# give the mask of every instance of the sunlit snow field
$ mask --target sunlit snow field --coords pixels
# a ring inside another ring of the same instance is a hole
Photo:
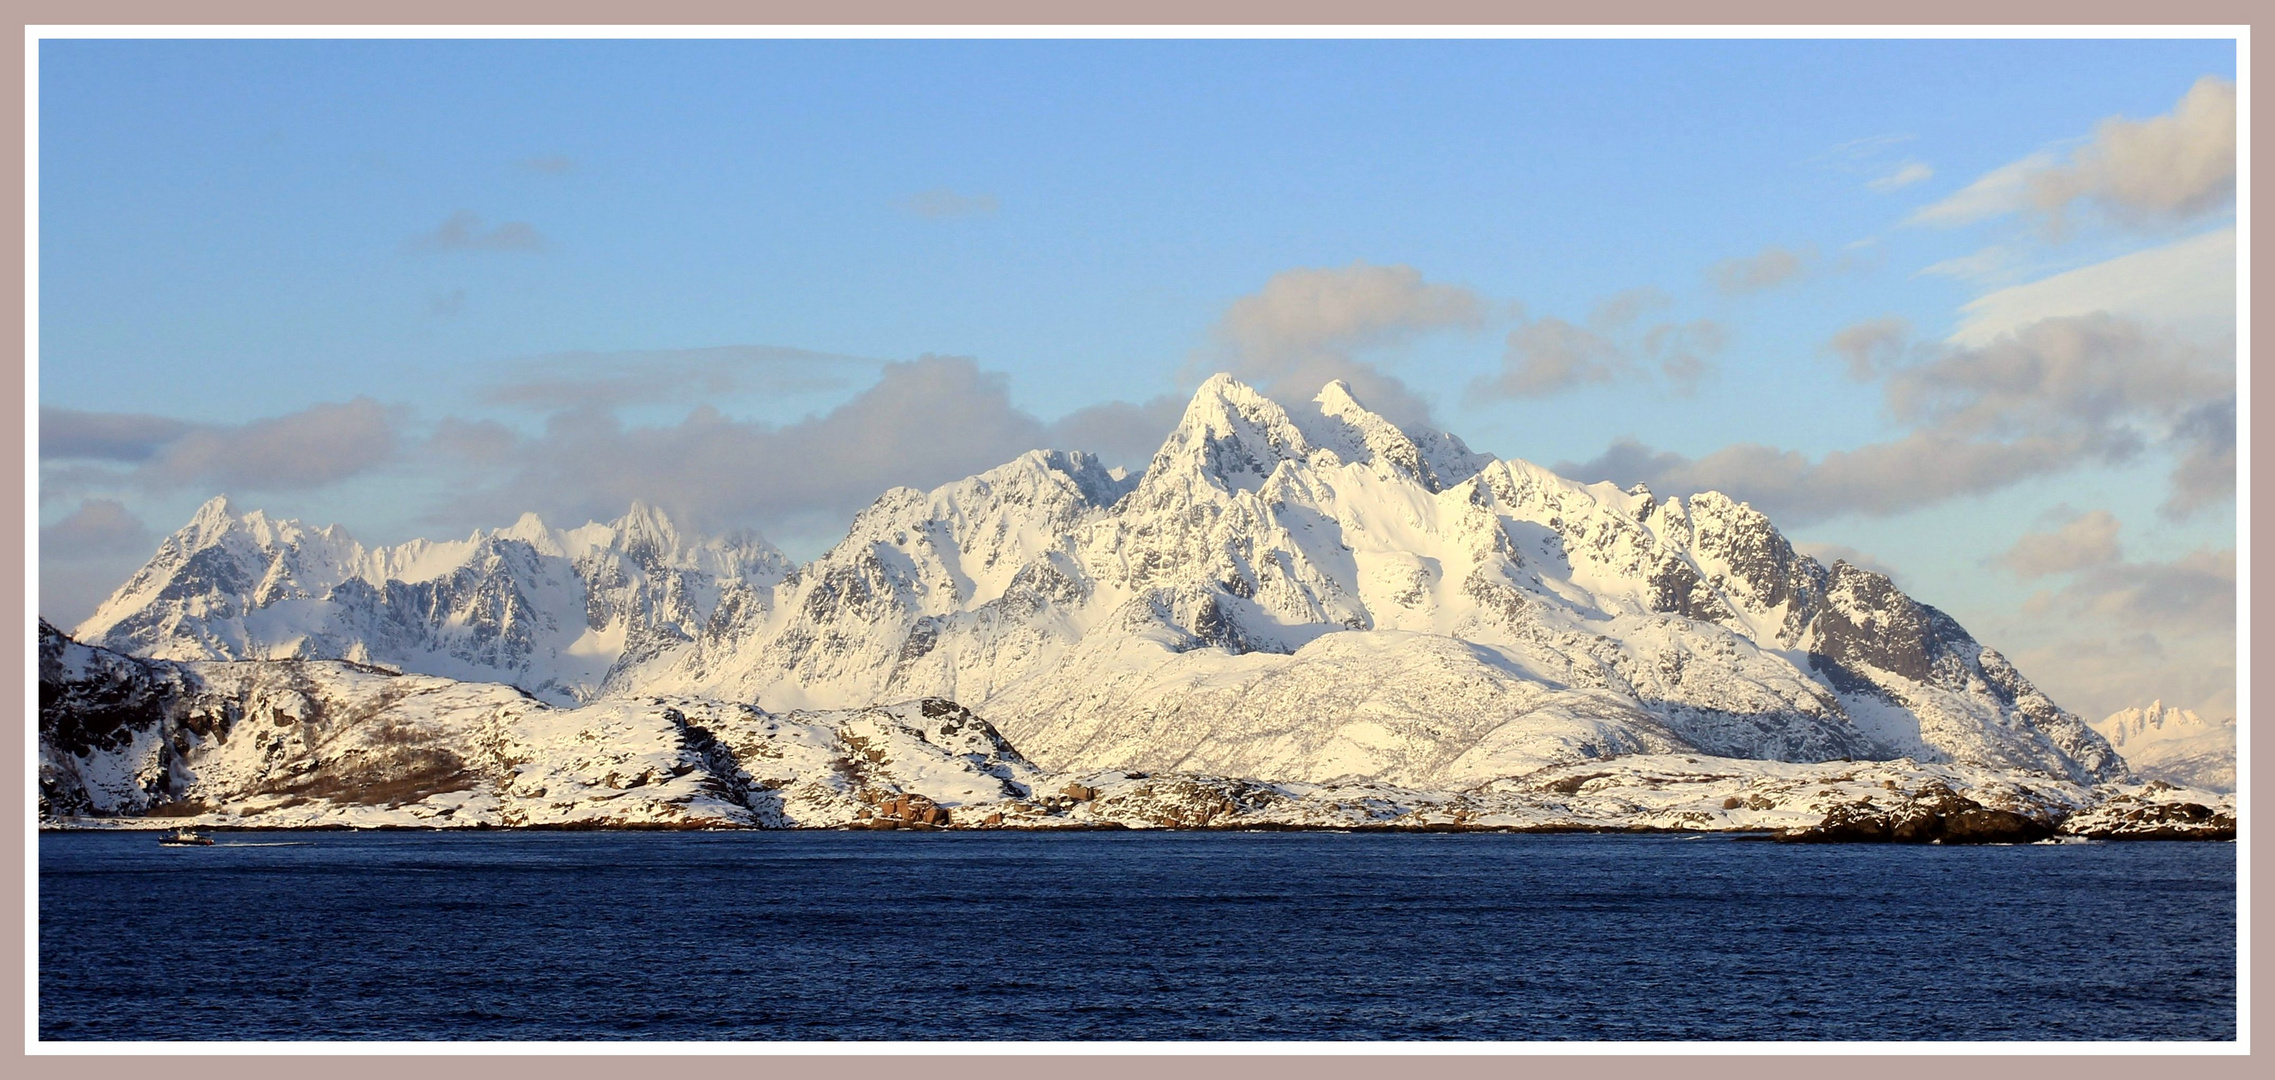
[[[42,1039],[913,1039],[1771,1039],[2234,1039],[2236,1030],[2235,845],[2220,843],[2062,844],[2006,847],[1794,846],[1686,836],[1120,832],[1070,834],[839,832],[603,833],[241,832],[210,848],[162,849],[149,834],[46,833],[40,841],[39,1033]]]

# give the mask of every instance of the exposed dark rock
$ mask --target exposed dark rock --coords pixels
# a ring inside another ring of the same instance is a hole
[[[2190,801],[2152,801],[2147,797],[2163,794],[2152,787],[2141,796],[2121,795],[2063,822],[2063,833],[2099,840],[2208,840],[2231,841],[2237,837],[2237,818],[2231,813]]]
[[[2054,836],[2055,823],[2015,812],[1988,808],[1937,783],[1930,783],[1913,798],[1884,808],[1869,801],[1834,807],[1818,825],[1777,834],[1779,841],[1798,843],[2031,843]]]

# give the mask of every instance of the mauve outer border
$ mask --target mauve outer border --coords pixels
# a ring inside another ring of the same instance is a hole
[[[1838,9],[1798,0],[1726,0],[1711,11],[1675,0],[1608,0],[1583,6],[1483,0],[1096,0],[1079,6],[1045,0],[845,0],[835,3],[764,0],[648,0],[640,4],[565,0],[336,0],[321,9],[285,0],[17,0],[23,26],[61,24],[833,24],[1387,24],[1956,25],[2248,25],[2256,6],[2239,0],[2178,0],[2153,5],[2102,0],[1926,0]],[[831,1075],[853,1070],[921,1068],[938,1080],[971,1080],[1034,1072],[1107,1078],[1150,1076],[1167,1068],[1199,1078],[1301,1073],[1325,1080],[1373,1080],[1389,1069],[1420,1069],[1445,1079],[1582,1072],[1611,1080],[1679,1075],[1704,1080],[1839,1075],[1856,1080],[1907,1077],[1929,1071],[1968,1076],[2044,1070],[2079,1078],[2136,1078],[2162,1056],[2151,1049],[2141,1054],[2074,1057],[2051,1055],[1734,1055],[1730,1056],[1596,1055],[1213,1055],[1204,1052],[1160,1060],[1148,1055],[975,1056],[921,1053],[895,1056],[749,1055],[681,1056],[688,1067],[753,1069],[772,1076]],[[612,1056],[198,1056],[123,1057],[28,1055],[29,1032],[6,1052],[20,1059],[10,1076],[77,1076],[157,1070],[186,1079],[329,1076],[335,1079],[483,1076],[541,1068],[562,1080],[615,1077],[643,1059]],[[14,164],[5,181],[11,206],[23,205],[23,53],[13,51],[7,67]],[[20,817],[0,840],[13,888],[6,893],[6,926],[25,926],[24,831]],[[13,806],[30,813],[22,733],[0,741],[0,760]],[[2255,1076],[2244,1055],[2170,1060],[2166,1067],[2203,1077]],[[6,491],[24,506],[25,432],[19,429],[6,448]],[[0,578],[0,611],[24,611],[29,576]],[[28,656],[33,626],[0,619],[8,657]],[[0,700],[25,701],[24,664],[0,664]],[[7,980],[0,1007],[23,1024],[26,981]],[[7,564],[23,567],[28,523],[0,540]],[[25,423],[24,382],[18,377],[4,388],[13,424]],[[7,934],[5,970],[24,973],[26,938]],[[14,341],[23,341],[28,304],[5,317]],[[12,250],[24,250],[23,218],[10,215]],[[2268,609],[2274,589],[2262,587],[2250,597],[2253,612]],[[2252,757],[2253,774],[2274,756],[2263,743]],[[22,262],[6,273],[22,296]],[[2254,914],[2265,914],[2268,890],[2258,888]],[[2256,1031],[2266,1008],[2256,1008],[2243,1024]],[[2275,462],[2275,448],[2254,454],[2254,465]],[[2254,289],[2253,312],[2275,311]]]

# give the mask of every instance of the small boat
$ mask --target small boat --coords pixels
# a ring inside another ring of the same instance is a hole
[[[160,838],[160,844],[166,846],[209,846],[215,844],[212,839],[186,827],[181,827]]]

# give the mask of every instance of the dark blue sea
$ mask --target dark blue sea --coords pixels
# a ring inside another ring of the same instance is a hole
[[[1798,1040],[2234,1039],[2236,1034],[2236,846],[2219,842],[1987,847],[1791,846],[1707,836],[1108,832],[1059,834],[858,832],[572,833],[222,833],[215,848],[161,849],[151,833],[47,833],[40,835],[38,1027],[41,1039],[1234,1040]]]

